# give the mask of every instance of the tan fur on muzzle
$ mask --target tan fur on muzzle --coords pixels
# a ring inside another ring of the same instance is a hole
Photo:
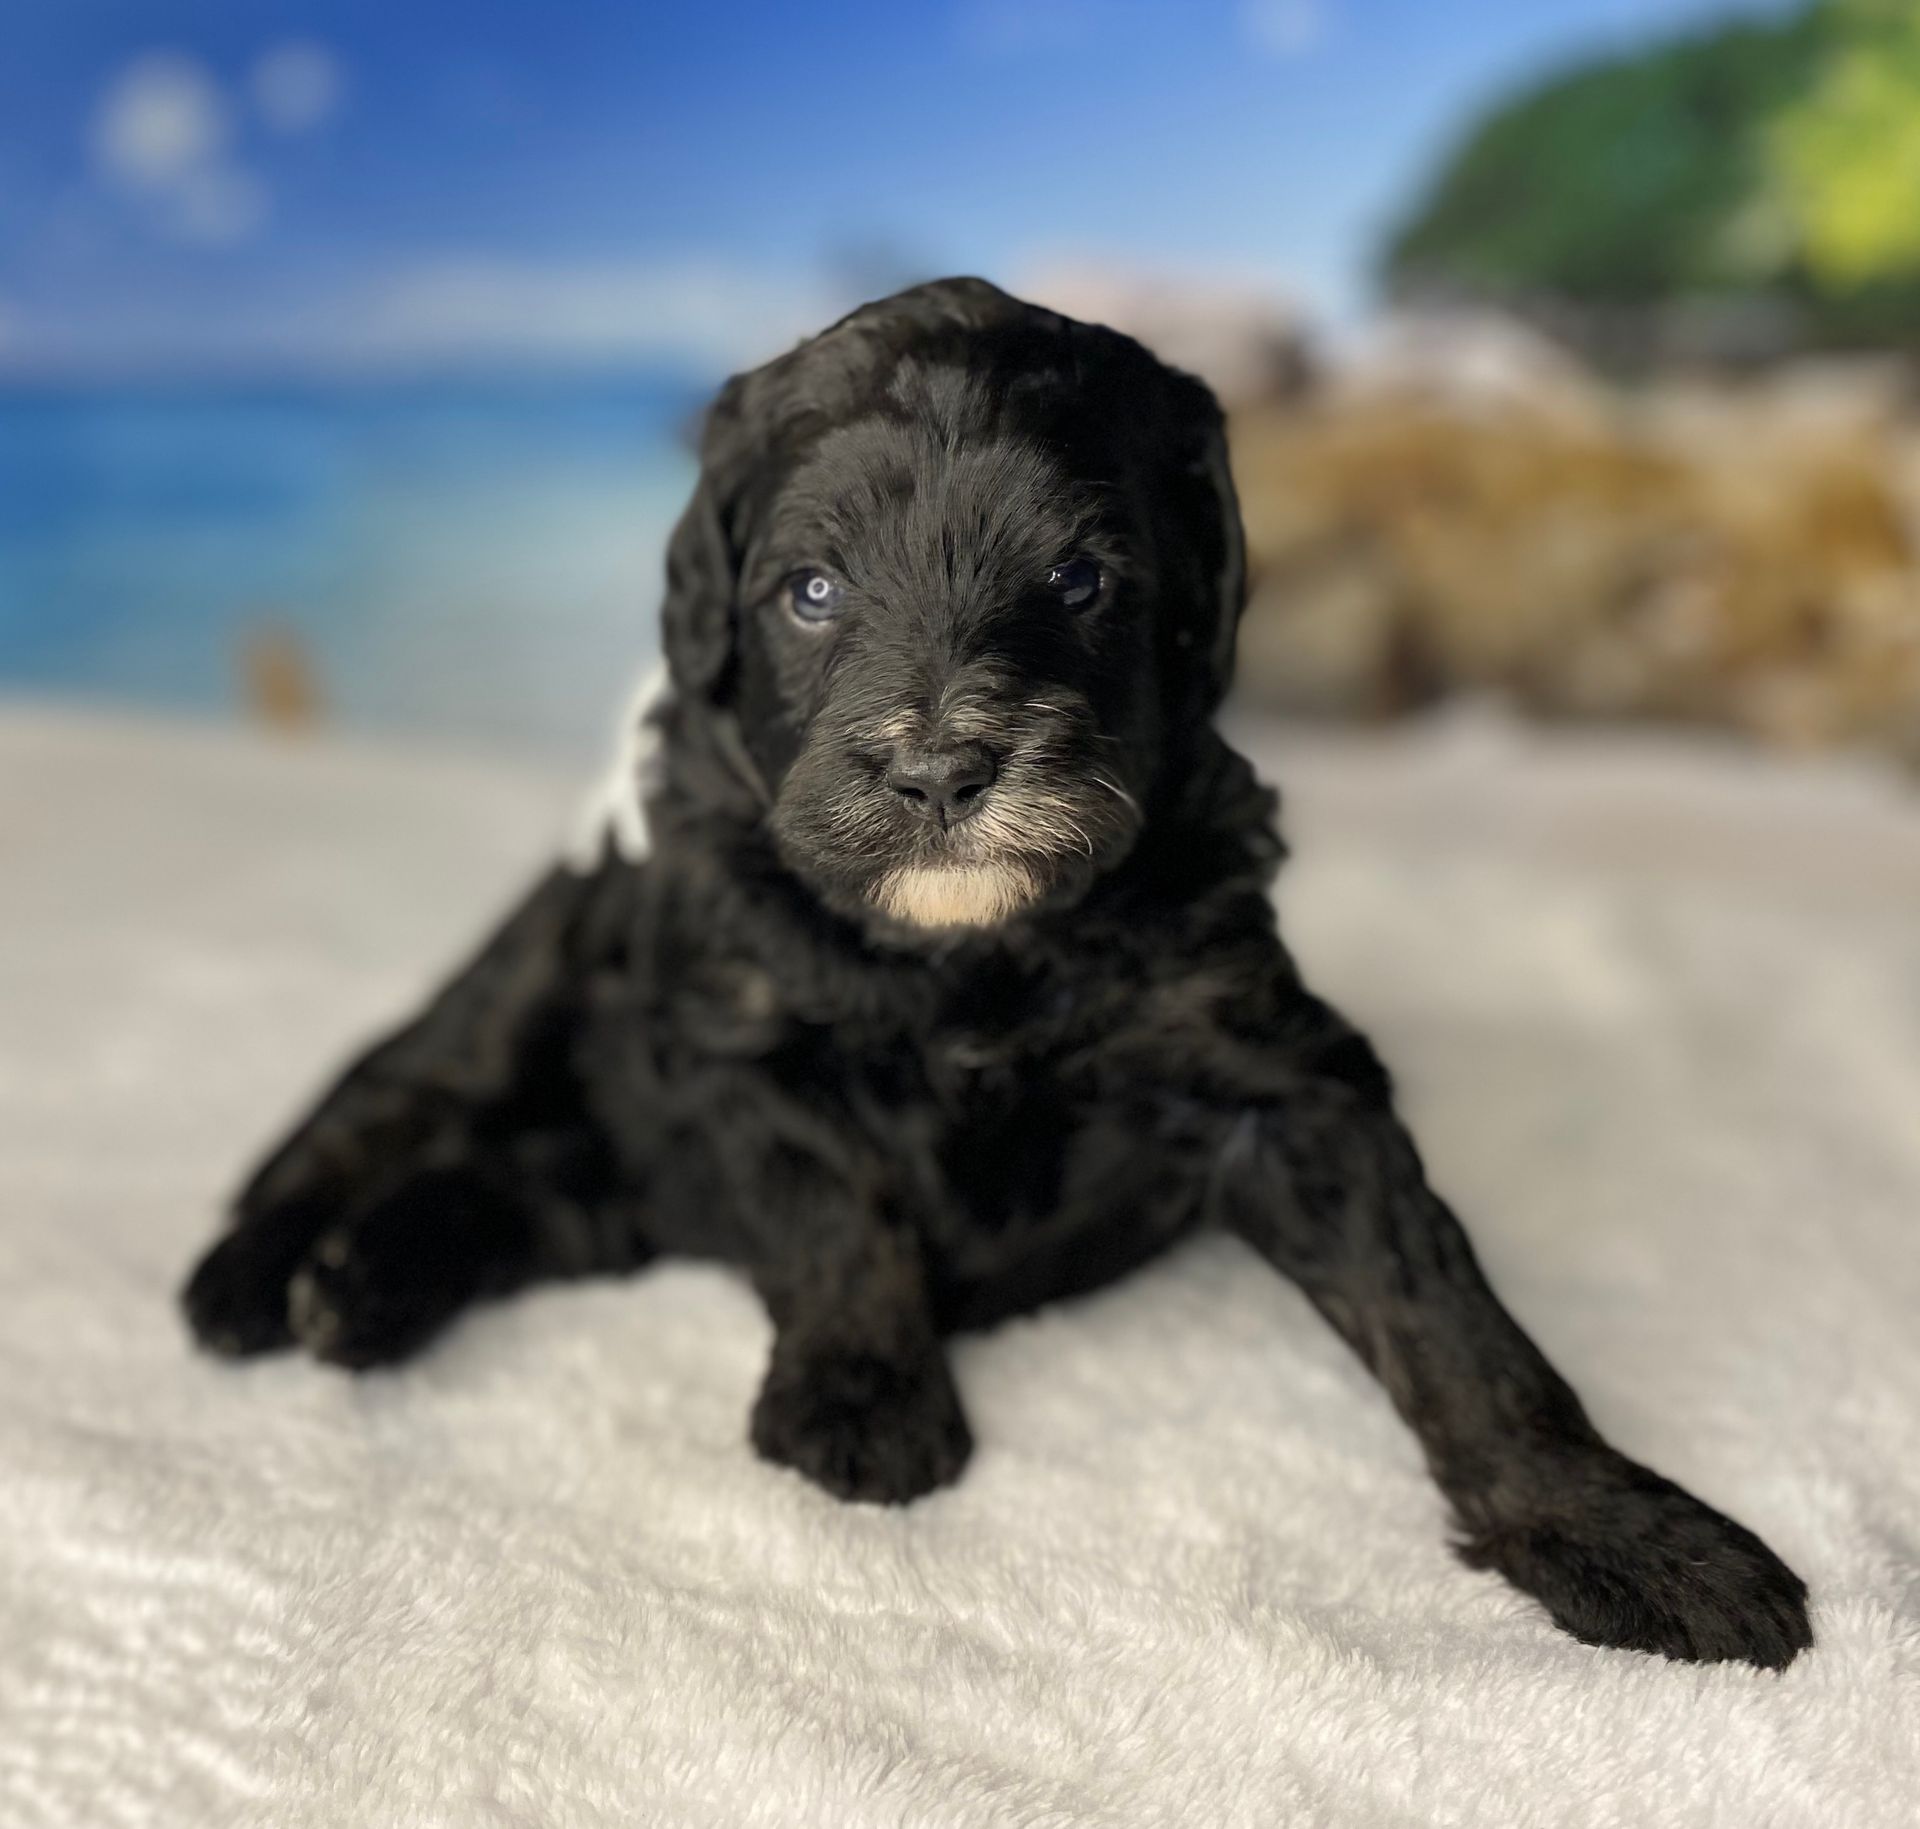
[[[1036,887],[1030,874],[1019,866],[991,863],[938,866],[915,866],[895,870],[883,880],[874,896],[879,905],[894,918],[924,927],[992,925],[1010,915],[1035,896]]]

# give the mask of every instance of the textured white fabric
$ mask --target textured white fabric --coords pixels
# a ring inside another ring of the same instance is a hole
[[[710,1268],[538,1293],[473,1317],[415,1367],[357,1381],[291,1358],[233,1370],[189,1353],[170,1298],[236,1173],[339,1053],[422,991],[562,829],[569,783],[477,765],[11,711],[0,736],[0,1825],[403,1826],[1548,1824],[1911,1825],[1920,1789],[1920,808],[1888,784],[1635,743],[1521,738],[1477,722],[1376,741],[1318,739],[1281,745],[1298,852],[1282,895],[1299,952],[1394,1060],[1437,1179],[1471,1221],[1493,1277],[1621,1443],[1760,1530],[1812,1583],[1819,1647],[1782,1678],[1583,1649],[1502,1584],[1449,1559],[1438,1500],[1387,1405],[1300,1300],[1229,1242],[1209,1242],[1113,1291],[959,1345],[956,1368],[981,1446],[960,1487],[903,1513],[844,1508],[749,1455],[742,1431],[768,1338],[753,1300]]]
[[[651,843],[646,803],[650,772],[659,751],[659,737],[651,716],[669,693],[669,673],[664,659],[646,672],[620,716],[609,764],[578,811],[564,856],[569,869],[588,874],[599,865],[609,848],[630,862],[645,857]]]

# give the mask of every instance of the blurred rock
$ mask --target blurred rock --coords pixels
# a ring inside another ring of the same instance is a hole
[[[255,626],[246,633],[239,657],[244,703],[249,713],[261,723],[286,732],[307,732],[318,726],[323,716],[323,700],[317,668],[300,634],[285,625],[267,623]]]
[[[1308,382],[1313,366],[1301,316],[1285,299],[1260,286],[1243,282],[1154,276],[1081,264],[1053,266],[1024,278],[1016,288],[1024,298],[1084,321],[1106,324],[1139,340],[1170,364],[1201,377],[1230,406],[1291,398]]]
[[[1784,746],[1867,744],[1920,756],[1920,429],[1904,364],[1796,363],[1745,381],[1665,380],[1628,393],[1609,388],[1530,332],[1458,319],[1397,327],[1357,352],[1348,370],[1294,402],[1244,408],[1233,419],[1234,461],[1246,518],[1253,584],[1239,676],[1245,696],[1278,709],[1364,717],[1391,715],[1451,692],[1492,690],[1542,716],[1684,721],[1729,727]]]
[[[1334,386],[1348,394],[1412,396],[1449,402],[1463,408],[1512,409],[1590,417],[1603,409],[1606,391],[1585,366],[1561,344],[1509,314],[1463,307],[1392,312],[1363,334],[1330,377]]]

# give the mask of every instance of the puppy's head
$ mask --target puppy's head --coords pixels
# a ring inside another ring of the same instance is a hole
[[[728,383],[707,422],[700,484],[670,553],[666,641],[683,716],[724,720],[763,789],[782,860],[838,912],[897,933],[988,926],[1076,898],[1130,851],[1189,735],[1207,721],[1226,684],[1242,590],[1240,531],[1217,408],[1206,390],[1119,334],[1026,306],[980,281],[947,281],[868,306],[776,362]]]

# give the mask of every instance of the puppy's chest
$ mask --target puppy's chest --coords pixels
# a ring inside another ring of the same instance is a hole
[[[981,1218],[1009,1218],[1023,1209],[1047,1209],[1055,1199],[1076,1139],[1107,1094],[1111,1036],[1124,1017],[1124,998],[1047,976],[1027,982],[958,985],[896,1033],[891,1046],[867,1053],[853,1033],[835,1053],[843,1068],[865,1082],[864,1106],[887,1114],[882,1123],[918,1137],[963,1205]]]
[[[756,960],[708,958],[677,981],[672,1029],[695,1056],[754,1064],[787,1096],[863,1131],[885,1151],[931,1155],[970,1205],[1003,1206],[1019,1192],[1044,1194],[1079,1127],[1129,1075],[1127,1033],[1137,1027],[1146,993],[1105,954],[1096,959],[996,955],[942,966],[917,961],[896,972],[841,979],[784,974]]]

